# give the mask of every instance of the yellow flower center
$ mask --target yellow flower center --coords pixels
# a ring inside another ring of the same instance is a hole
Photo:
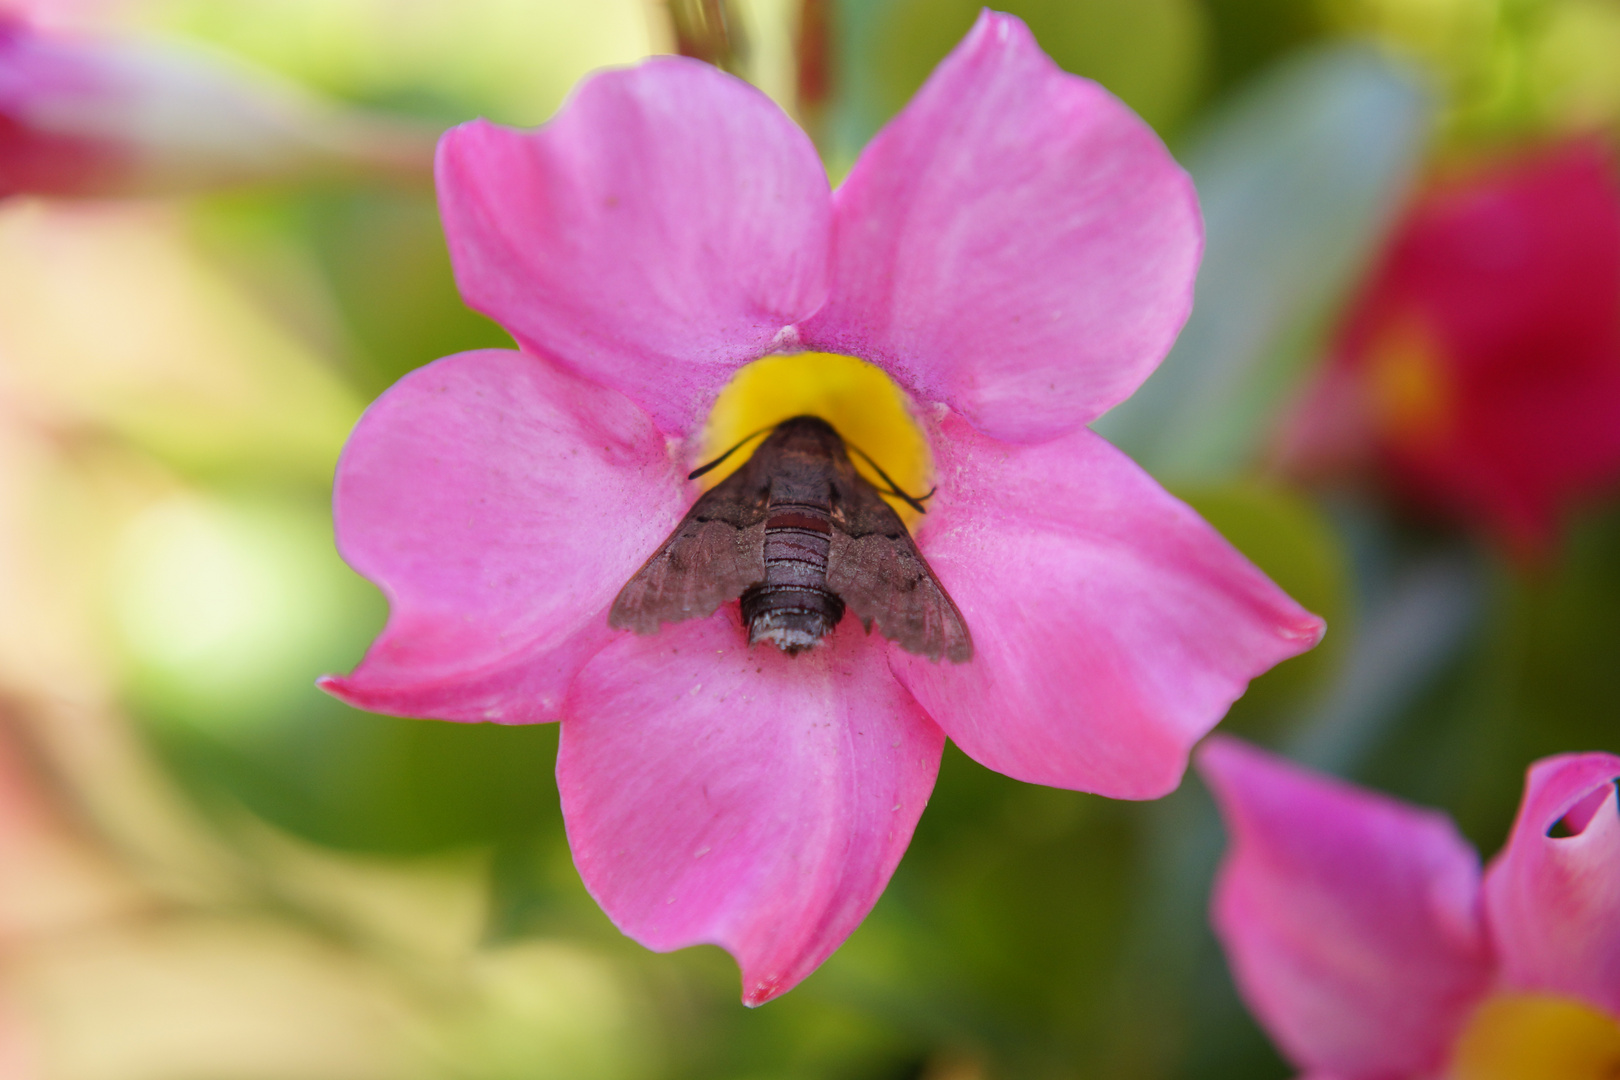
[[[1586,1005],[1566,999],[1536,995],[1496,995],[1480,1006],[1456,1045],[1448,1080],[1620,1080],[1620,1021]]]
[[[1372,402],[1382,426],[1391,437],[1404,442],[1428,442],[1442,437],[1450,426],[1454,392],[1441,361],[1441,345],[1419,320],[1407,319],[1395,323],[1377,338],[1370,350],[1369,379]]]
[[[908,395],[876,366],[852,357],[825,352],[767,356],[742,368],[724,388],[715,403],[704,432],[700,462],[714,460],[748,436],[799,414],[815,415],[829,422],[850,445],[869,456],[904,492],[915,497],[927,493],[932,485],[933,468],[927,440]],[[753,445],[738,450],[727,462],[701,478],[706,487],[717,483],[748,459]],[[860,453],[850,453],[858,470],[881,491],[889,487]],[[887,498],[910,527],[917,514],[895,497]]]

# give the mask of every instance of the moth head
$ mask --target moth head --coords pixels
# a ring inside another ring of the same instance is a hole
[[[801,414],[781,421],[770,432],[763,445],[790,454],[802,454],[815,457],[844,457],[845,440],[830,422],[816,415]]]

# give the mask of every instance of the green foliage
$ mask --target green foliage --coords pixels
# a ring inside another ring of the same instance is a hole
[[[1205,217],[1206,243],[1192,314],[1169,356],[1134,395],[1097,422],[1096,428],[1165,482],[1220,483],[1259,465],[1277,426],[1278,413],[1289,403],[1332,330],[1337,314],[1409,189],[1428,138],[1431,106],[1412,71],[1362,46],[1339,45],[1293,56],[1217,106],[1193,134],[1184,153]]]
[[[1024,19],[1044,49],[1062,68],[1097,80],[1162,131],[1172,131],[1196,101],[1203,85],[1207,29],[1203,8],[1190,0],[1147,0],[1126,4],[1100,0],[1012,0],[996,7]],[[933,68],[970,28],[982,5],[971,0],[883,0],[861,13],[844,14],[863,39],[853,60],[870,69],[853,88],[857,100],[845,104],[860,113],[863,121],[852,135],[859,143],[904,105]]]
[[[379,393],[407,371],[445,355],[480,348],[514,348],[511,338],[491,321],[467,309],[457,292],[435,204],[429,192],[360,193],[336,192],[308,198],[300,207],[300,230],[327,280],[353,342],[358,381],[369,394]]]
[[[1575,523],[1562,550],[1550,564],[1537,567],[1498,565],[1490,578],[1486,610],[1465,650],[1391,725],[1389,736],[1362,772],[1373,783],[1418,800],[1446,808],[1487,856],[1506,839],[1528,764],[1553,753],[1592,750],[1620,753],[1620,684],[1613,675],[1620,667],[1620,515],[1612,508],[1587,514]]]
[[[381,624],[384,606],[374,590],[340,562],[332,547],[324,500],[240,495],[177,499],[148,510],[129,529],[121,544],[116,616],[131,668],[126,686],[131,706],[186,781],[213,806],[223,797],[298,835],[343,849],[397,853],[420,852],[482,842],[551,825],[557,820],[551,771],[556,739],[553,728],[450,724],[377,716],[351,709],[315,689],[316,676],[352,666]]]
[[[1325,19],[1316,7],[1300,0],[1206,0],[1204,5],[1211,30],[1210,88],[1212,97],[1218,97],[1289,53],[1308,45],[1326,31]]]

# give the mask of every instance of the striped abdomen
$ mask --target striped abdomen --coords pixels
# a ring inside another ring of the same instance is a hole
[[[750,644],[767,640],[791,655],[816,644],[836,626],[846,610],[843,601],[826,586],[827,560],[833,526],[828,507],[799,502],[773,502],[769,505],[764,537],[765,581],[748,589],[741,597],[741,613],[748,626]]]

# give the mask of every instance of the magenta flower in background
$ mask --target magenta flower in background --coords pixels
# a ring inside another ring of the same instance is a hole
[[[427,175],[432,135],[409,125],[326,106],[273,79],[182,51],[122,40],[40,30],[15,15],[0,10],[0,195],[113,196],[185,192],[252,181],[357,175],[414,178]]]
[[[355,672],[322,685],[362,709],[466,721],[563,722],[557,773],[570,845],[586,886],[622,931],[655,950],[719,943],[742,964],[745,1002],[758,1004],[796,985],[856,927],[889,880],[933,787],[946,735],[984,765],[1024,780],[1130,798],[1159,797],[1179,783],[1189,749],[1259,672],[1314,645],[1323,628],[1200,519],[1084,426],[1133,391],[1168,350],[1190,306],[1202,231],[1190,182],[1146,125],[1097,85],[1058,70],[1018,20],[987,12],[911,103],[873,142],[835,193],[808,139],[760,92],[704,64],[670,56],[587,78],[551,123],[529,132],[474,121],[445,135],[437,161],[442,212],[462,294],[512,332],[522,349],[450,356],[406,377],[367,411],[344,452],[335,484],[335,528],[344,558],[388,593],[391,621]],[[968,664],[930,663],[845,620],[821,646],[796,657],[748,644],[735,604],[644,637],[608,628],[608,605],[692,503],[698,489],[686,480],[708,408],[738,368],[768,354],[809,349],[852,354],[880,366],[912,395],[932,449],[939,485],[916,541],[969,623],[976,651]]]
[[[1376,460],[1394,487],[1416,504],[1490,531],[1522,557],[1545,557],[1558,538],[1569,511],[1594,497],[1620,493],[1620,174],[1608,145],[1585,137],[1486,164],[1433,185],[1411,207],[1346,320],[1330,360],[1293,425],[1285,452],[1306,470]]]
[[[1286,1055],[1316,1080],[1541,1080],[1606,1080],[1620,1073],[1620,811],[1615,800],[1620,757],[1601,752],[1545,758],[1530,767],[1521,808],[1507,844],[1481,878],[1478,856],[1445,816],[1315,773],[1223,736],[1200,749],[1198,768],[1213,789],[1231,839],[1213,899],[1213,920],[1243,998]]]

